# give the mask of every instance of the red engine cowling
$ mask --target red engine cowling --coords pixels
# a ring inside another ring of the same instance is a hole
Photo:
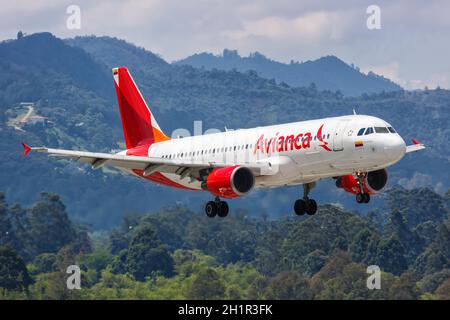
[[[384,188],[387,183],[388,176],[385,169],[382,169],[374,171],[368,173],[363,180],[363,186],[364,192],[372,195],[378,193]],[[336,186],[343,189],[347,192],[354,194],[358,194],[360,192],[358,182],[358,180],[351,174],[337,178],[336,182]]]
[[[236,198],[242,196],[250,191],[254,187],[255,181],[254,175],[248,168],[239,166],[232,166],[223,168],[213,169],[207,177],[206,181],[202,183],[202,188],[212,193],[213,195],[226,198]]]

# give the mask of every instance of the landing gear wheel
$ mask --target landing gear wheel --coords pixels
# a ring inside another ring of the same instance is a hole
[[[294,205],[294,212],[298,215],[300,216],[305,214],[306,210],[306,204],[304,200],[300,199],[297,199]]]
[[[317,204],[315,200],[311,199],[309,199],[307,203],[306,209],[306,213],[309,215],[314,215],[317,211]]]
[[[365,203],[369,203],[370,201],[370,195],[368,193],[364,193],[363,196],[363,202]]]
[[[223,201],[220,201],[219,204],[218,208],[218,212],[217,213],[219,217],[226,217],[228,215],[229,209],[227,202]]]
[[[317,211],[317,204],[315,200],[309,198],[308,196],[311,189],[315,186],[315,182],[310,182],[312,183],[307,183],[303,184],[303,199],[299,199],[295,201],[294,207],[294,211],[298,216],[303,215],[306,213],[309,215],[314,215]]]
[[[216,202],[214,201],[210,201],[206,203],[205,208],[205,212],[207,216],[211,218],[216,216],[218,212],[218,207]]]
[[[364,202],[363,195],[362,193],[358,193],[356,196],[356,202],[360,204]]]
[[[361,204],[362,203],[369,203],[370,199],[370,195],[367,193],[359,193],[356,195],[356,199],[357,203]]]

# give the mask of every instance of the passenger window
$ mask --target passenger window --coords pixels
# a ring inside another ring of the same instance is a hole
[[[365,133],[365,135],[368,135],[373,133],[374,132],[372,127],[371,127],[367,128],[367,129]]]
[[[375,127],[375,132],[378,133],[389,133],[388,129],[385,127]]]
[[[364,134],[365,128],[362,128],[358,131],[357,136],[362,136]]]

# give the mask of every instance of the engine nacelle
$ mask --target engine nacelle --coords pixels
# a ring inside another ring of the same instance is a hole
[[[245,167],[237,166],[232,166],[212,170],[207,177],[205,182],[202,183],[202,188],[212,193],[213,195],[226,198],[236,198],[242,196],[250,191],[254,186],[255,182],[255,178],[251,170]]]
[[[382,169],[374,171],[368,173],[363,180],[363,186],[364,192],[372,195],[378,193],[386,186],[388,177],[387,173],[385,169]],[[336,181],[336,186],[343,189],[347,192],[354,194],[358,194],[360,191],[358,181],[352,174],[350,174],[338,178]]]

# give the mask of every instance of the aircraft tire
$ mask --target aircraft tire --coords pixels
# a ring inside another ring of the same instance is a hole
[[[206,203],[205,208],[205,212],[208,217],[212,218],[216,216],[218,212],[218,206],[215,201],[210,201]]]
[[[358,193],[356,196],[356,202],[360,204],[364,202],[364,197],[362,193]]]
[[[309,200],[306,207],[306,213],[309,215],[314,215],[317,211],[317,204],[315,200],[311,199],[309,199]]]
[[[300,216],[305,214],[306,210],[306,204],[304,200],[302,199],[297,199],[294,205],[294,211],[296,215]]]
[[[227,202],[224,201],[220,201],[217,212],[218,216],[222,218],[227,216],[229,211],[229,208]]]
[[[363,202],[365,203],[369,203],[370,201],[370,195],[368,193],[364,193],[363,196]]]

